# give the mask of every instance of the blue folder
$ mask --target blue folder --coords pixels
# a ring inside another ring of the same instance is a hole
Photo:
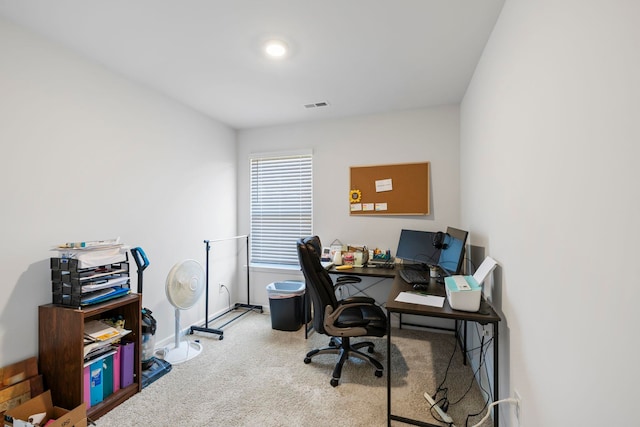
[[[90,401],[91,407],[103,401],[103,360],[98,360],[90,365]]]
[[[115,287],[110,289],[99,291],[84,295],[82,298],[81,303],[82,306],[94,304],[105,301],[125,295],[130,293],[130,289],[121,287]]]

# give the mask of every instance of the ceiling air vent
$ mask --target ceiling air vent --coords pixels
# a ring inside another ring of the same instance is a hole
[[[328,102],[324,101],[323,102],[319,102],[307,104],[304,105],[304,108],[308,109],[322,107],[326,107],[330,104]]]

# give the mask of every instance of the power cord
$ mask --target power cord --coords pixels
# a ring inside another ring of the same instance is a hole
[[[519,404],[519,400],[514,398],[504,398],[506,399],[499,400],[491,403],[488,407],[487,412],[483,418],[477,423],[472,426],[473,427],[480,427],[483,422],[487,420],[490,416],[491,412],[491,408],[492,408],[497,405],[503,403],[509,403],[518,405]]]
[[[477,379],[478,385],[481,391],[486,397],[483,407],[477,412],[473,414],[468,414],[465,422],[465,426],[469,426],[470,419],[479,416],[486,409],[489,403],[494,397],[491,390],[490,392],[484,387],[482,379],[480,375],[480,369],[484,364],[484,371],[487,378],[491,377],[490,376],[488,371],[488,367],[486,363],[486,356],[488,353],[488,347],[493,340],[493,336],[487,343],[487,350],[482,355],[482,350],[481,348],[480,361],[480,365],[478,369],[474,374],[474,377],[478,376]],[[483,332],[482,336],[476,327],[476,333],[479,340],[482,337],[486,336]]]
[[[484,364],[485,360],[486,351],[484,351],[485,346],[484,341],[485,337],[483,337],[480,346],[480,364],[477,369],[474,373],[469,383],[468,388],[464,392],[460,398],[450,404],[453,405],[457,404],[464,399],[471,389],[478,373]],[[487,342],[487,347],[489,344]]]
[[[457,351],[457,342],[450,357],[448,363],[443,379],[440,384],[439,384],[433,397],[435,399],[441,391],[444,393],[443,397],[437,401],[442,403],[441,408],[446,412],[449,406],[457,404],[464,399],[470,390],[477,375],[482,367],[485,366],[486,350],[492,342],[493,338],[489,339],[485,344],[485,338],[483,335],[480,345],[477,347],[466,350],[465,357],[479,349],[480,351],[480,363],[473,376],[468,387],[462,395],[462,396],[453,402],[450,401],[448,395],[448,387],[443,387],[447,379],[449,370],[451,366],[454,357]]]
[[[427,391],[424,394],[424,398],[430,403],[429,411],[432,417],[436,420],[449,426],[453,426],[453,421],[447,413],[449,407],[448,392],[448,388],[444,387],[453,358],[457,351],[457,343],[454,343],[453,349],[448,362],[443,379],[438,386],[433,396],[429,395]],[[438,399],[438,394],[442,392],[442,397]]]
[[[438,386],[435,393],[432,397],[425,392],[425,397],[430,403],[430,412],[433,418],[450,426],[453,426],[453,421],[446,413],[450,406],[458,404],[467,396],[482,368],[487,369],[486,362],[486,356],[489,348],[493,341],[493,337],[487,340],[485,335],[479,336],[481,343],[478,347],[467,349],[464,356],[468,356],[478,350],[480,351],[479,358],[479,365],[473,374],[468,387],[458,399],[454,401],[450,401],[448,395],[449,390],[448,387],[444,387],[453,358],[456,354],[458,345],[455,344],[448,363],[443,379]],[[481,383],[483,382],[478,380],[480,389],[486,397],[486,399],[481,410],[477,413],[473,414],[468,414],[464,425],[468,426],[470,418],[481,414],[488,405],[491,398],[491,393],[486,390]],[[437,401],[436,399],[441,391],[443,395]]]
[[[220,287],[225,289],[227,293],[228,297],[228,309],[232,308],[231,307],[230,298],[230,293],[228,288],[223,284],[221,284]]]
[[[468,414],[465,421],[465,426],[468,426],[469,420],[473,417],[480,415],[487,406],[492,398],[492,394],[485,389],[482,384],[482,381],[480,377],[480,371],[483,366],[485,367],[485,373],[488,375],[486,363],[486,356],[487,352],[484,347],[484,341],[485,337],[482,335],[482,340],[480,351],[480,363],[477,370],[474,372],[473,379],[475,379],[478,374],[478,384],[481,391],[486,395],[486,399],[482,407],[479,412],[472,414]],[[487,350],[491,341],[492,343],[493,338],[490,338],[487,343]],[[465,394],[471,389],[472,383],[471,383],[468,390]]]

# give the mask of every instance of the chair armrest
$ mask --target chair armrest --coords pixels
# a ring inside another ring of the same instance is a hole
[[[330,320],[331,324],[338,319],[342,312],[347,309],[359,306],[369,306],[374,305],[375,300],[371,298],[367,297],[350,297],[345,300],[340,300],[338,306],[334,311],[328,304],[325,308],[325,325],[327,325],[327,320]]]
[[[339,276],[336,280],[336,286],[339,285],[347,284],[352,283],[359,283],[363,280],[359,277],[357,276],[353,276],[347,275],[349,276]]]
[[[359,304],[357,305],[367,304],[365,305],[375,304],[375,299],[371,298],[372,297],[360,296],[353,296],[345,298],[337,302],[341,305],[346,304]]]
[[[365,327],[367,322],[363,321],[361,325],[355,325],[348,327],[336,327],[335,324],[342,312],[347,309],[359,306],[371,306],[371,303],[367,302],[358,302],[357,300],[363,298],[366,300],[370,298],[364,297],[350,297],[356,299],[356,302],[348,303],[340,303],[335,310],[329,305],[325,306],[324,321],[324,326],[325,330],[329,335],[343,337],[363,336],[367,333],[367,329]]]

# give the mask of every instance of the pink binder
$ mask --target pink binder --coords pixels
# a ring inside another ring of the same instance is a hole
[[[121,361],[121,346],[118,346],[117,350],[113,357],[114,358],[113,363],[114,372],[113,379],[114,384],[113,389],[114,392],[120,389]]]
[[[86,406],[87,410],[91,407],[90,396],[90,367],[89,365],[84,367],[84,392],[83,396]]]

